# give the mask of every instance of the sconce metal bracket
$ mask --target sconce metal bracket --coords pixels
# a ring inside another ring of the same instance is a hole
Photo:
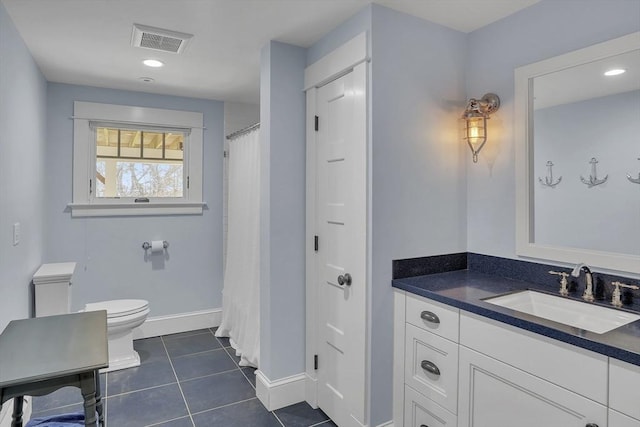
[[[480,100],[480,105],[482,109],[482,112],[489,115],[492,114],[499,109],[500,105],[500,99],[497,94],[491,93],[486,93]]]

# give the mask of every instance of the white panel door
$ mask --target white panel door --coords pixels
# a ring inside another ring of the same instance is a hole
[[[458,427],[583,427],[591,425],[603,427],[607,425],[607,408],[603,405],[530,374],[460,345],[459,400]],[[569,361],[559,361],[559,363],[572,363]]]
[[[608,427],[640,427],[640,421],[618,412],[613,410],[609,409],[609,420]]]
[[[318,89],[316,103],[319,124],[317,138],[317,228],[319,236],[318,257],[318,367],[318,404],[339,427],[364,426],[365,408],[365,379],[366,295],[367,291],[366,268],[366,104],[366,64],[361,64],[352,71]]]

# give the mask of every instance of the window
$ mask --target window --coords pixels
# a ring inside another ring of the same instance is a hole
[[[141,215],[174,214],[197,214],[202,212],[202,113],[80,102],[74,102],[74,149],[73,202],[69,205],[74,216]]]
[[[154,197],[171,198],[182,198],[184,193],[184,148],[186,133],[181,131],[145,130],[138,129],[95,126],[96,159],[95,198],[150,198]]]

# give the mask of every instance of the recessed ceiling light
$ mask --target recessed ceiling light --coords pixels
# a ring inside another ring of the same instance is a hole
[[[626,70],[624,69],[612,69],[607,71],[603,74],[606,76],[614,76],[622,74],[626,72]]]
[[[147,83],[151,83],[155,81],[153,78],[149,77],[139,77],[138,79],[142,81]]]
[[[143,61],[143,64],[149,67],[153,67],[156,68],[161,67],[165,64],[163,62],[158,60],[152,59],[147,59]]]

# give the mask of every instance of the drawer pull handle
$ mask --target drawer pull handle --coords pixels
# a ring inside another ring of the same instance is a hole
[[[424,424],[421,424],[420,427],[430,427]]]
[[[584,427],[598,427],[598,425],[594,423],[589,423]]]
[[[434,313],[429,311],[422,311],[420,317],[424,320],[431,323],[439,324],[440,320],[438,316]]]
[[[430,361],[424,359],[421,363],[421,367],[428,372],[433,374],[439,376],[441,373],[439,369],[435,364]]]

